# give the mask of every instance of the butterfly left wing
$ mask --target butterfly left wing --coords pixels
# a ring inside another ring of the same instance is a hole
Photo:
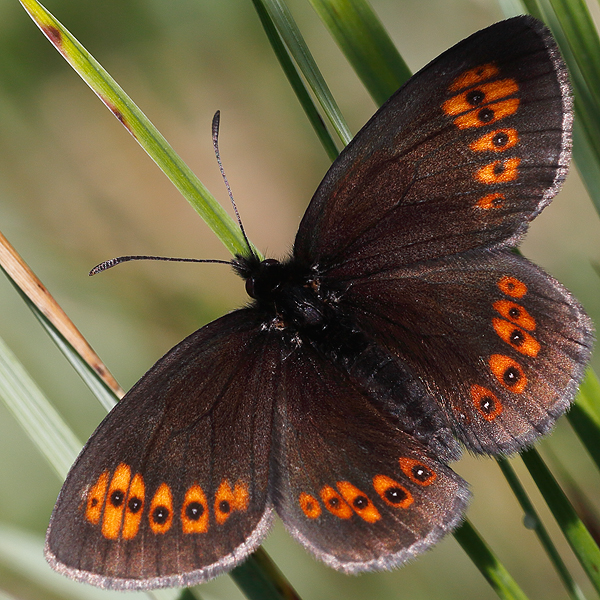
[[[273,400],[277,390],[270,367],[272,348],[255,311],[246,308],[220,318],[185,339],[160,360],[113,409],[91,437],[72,468],[57,501],[47,534],[46,557],[54,569],[75,579],[106,588],[139,589],[197,584],[233,567],[256,548],[268,531],[272,513],[268,486]]]
[[[354,280],[340,299],[340,306],[369,337],[403,363],[418,378],[426,383],[428,392],[434,396],[460,440],[471,450],[493,454],[519,452],[547,432],[572,402],[590,356],[593,340],[593,325],[580,304],[562,285],[527,260],[508,251],[476,251],[420,265],[419,270],[397,269]]]
[[[466,483],[416,439],[400,430],[392,417],[377,410],[366,395],[352,382],[350,377],[307,341],[289,351],[280,365],[281,383],[287,393],[279,401],[274,428],[273,503],[290,533],[313,554],[330,566],[348,573],[387,569],[397,566],[427,549],[455,527],[461,521],[469,496]]]

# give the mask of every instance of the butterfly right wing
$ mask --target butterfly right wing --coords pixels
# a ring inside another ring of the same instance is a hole
[[[53,568],[69,577],[105,588],[140,589],[197,584],[233,567],[256,549],[268,531],[272,512],[269,494],[269,467],[274,396],[281,393],[274,378],[272,352],[278,351],[262,328],[262,319],[251,309],[243,309],[222,317],[189,336],[155,364],[107,416],[85,446],[69,474],[58,499],[47,534],[45,555]]]

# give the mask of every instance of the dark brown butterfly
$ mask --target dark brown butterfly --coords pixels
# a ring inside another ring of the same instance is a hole
[[[562,285],[513,251],[531,220],[550,202],[566,176],[571,150],[572,103],[566,69],[550,33],[533,18],[519,17],[490,26],[451,48],[413,77],[379,110],[336,160],[315,194],[300,225],[290,259],[261,261],[250,253],[233,261],[234,269],[245,281],[252,303],[205,326],[172,349],[150,369],[100,425],[73,466],[58,499],[47,536],[46,555],[51,565],[65,575],[102,587],[132,589],[197,584],[233,567],[255,550],[268,531],[275,511],[295,538],[326,564],[347,573],[395,567],[428,548],[460,523],[469,497],[466,483],[446,465],[460,456],[460,443],[477,453],[504,454],[520,451],[548,431],[572,401],[591,352],[592,324],[579,304]]]

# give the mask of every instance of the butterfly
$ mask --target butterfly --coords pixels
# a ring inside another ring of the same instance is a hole
[[[501,455],[519,452],[547,432],[572,401],[591,353],[593,325],[578,302],[561,284],[513,250],[527,230],[528,224],[554,198],[567,174],[571,151],[572,101],[566,68],[550,32],[532,17],[516,17],[480,31],[442,54],[408,81],[374,115],[332,165],[306,209],[289,258],[260,260],[252,251],[231,261],[235,272],[243,278],[252,303],[206,325],[175,346],[148,371],[96,429],[70,471],[51,517],[45,552],[52,567],[69,577],[105,588],[140,589],[197,584],[235,567],[259,546],[277,513],[292,536],[317,558],[344,573],[389,569],[423,552],[460,524],[470,496],[467,485],[447,464],[459,458],[462,446],[475,453]]]

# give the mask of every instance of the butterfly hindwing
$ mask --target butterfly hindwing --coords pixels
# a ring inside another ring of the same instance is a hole
[[[547,431],[572,402],[591,352],[592,324],[580,305],[562,285],[527,260],[506,251],[479,251],[422,265],[418,272],[389,271],[354,281],[341,301],[356,323],[380,345],[405,362],[415,376],[428,383],[428,390],[435,396],[460,439],[473,451],[491,453],[520,451]]]
[[[355,273],[367,274],[478,248],[517,243],[529,223],[557,192],[567,172],[571,143],[572,108],[567,73],[552,36],[540,22],[525,16],[498,23],[467,38],[431,62],[397,91],[352,140],[329,170],[310,203],[297,234],[293,255],[298,261],[319,267],[337,280],[352,279]]]
[[[269,346],[252,310],[241,310],[221,318],[188,337],[160,360],[113,409],[89,440],[69,474],[56,505],[47,537],[46,555],[55,568],[75,578],[105,587],[126,589],[189,585],[203,581],[238,563],[257,547],[269,528],[271,517],[268,483],[274,389],[270,372],[261,367],[269,358]]]
[[[469,495],[465,482],[414,438],[399,429],[392,418],[376,410],[365,392],[354,384],[349,377],[309,344],[303,344],[290,353],[279,369],[282,383],[286,390],[277,412],[275,432],[274,504],[286,527],[310,552],[331,566],[348,573],[396,566],[426,549],[455,527],[462,517]]]

